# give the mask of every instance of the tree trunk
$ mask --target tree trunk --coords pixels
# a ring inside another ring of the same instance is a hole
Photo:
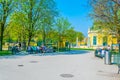
[[[23,50],[26,50],[26,34],[23,34]],[[24,31],[23,33],[25,33]]]
[[[60,44],[59,45],[61,49],[62,47],[62,36],[60,34],[59,38],[59,42]]]
[[[30,32],[28,41],[28,45],[29,47],[32,37],[31,33]]]
[[[43,45],[46,45],[46,38],[45,29],[43,32]]]
[[[27,42],[23,41],[23,50],[26,50],[26,43]]]
[[[1,38],[0,38],[1,40],[0,40],[0,51],[2,51],[2,48],[3,48],[2,42],[3,43],[3,33],[1,34]],[[2,31],[3,32],[3,31]]]
[[[0,51],[2,50],[1,47],[2,47],[1,44],[2,46],[1,41],[1,34],[0,37]]]
[[[3,37],[4,29],[4,24],[1,24],[1,31],[0,35],[1,33],[0,38],[0,51],[2,51],[3,45],[2,46],[3,41]]]

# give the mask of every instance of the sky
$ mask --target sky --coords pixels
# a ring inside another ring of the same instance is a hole
[[[90,7],[87,1],[89,0],[55,0],[57,5],[57,7],[60,13],[63,17],[68,18],[69,21],[72,25],[76,31],[80,31],[81,32],[87,37],[87,32],[89,27],[90,28],[92,25],[92,21],[88,15],[90,11]]]

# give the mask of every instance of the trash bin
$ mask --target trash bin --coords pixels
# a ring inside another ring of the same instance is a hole
[[[111,63],[111,55],[109,51],[105,51],[104,59],[104,63],[110,65]]]

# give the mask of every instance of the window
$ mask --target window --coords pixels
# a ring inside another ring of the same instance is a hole
[[[93,36],[93,45],[96,45],[97,43],[97,37],[95,36]]]
[[[107,36],[103,37],[103,46],[106,46],[107,44]]]

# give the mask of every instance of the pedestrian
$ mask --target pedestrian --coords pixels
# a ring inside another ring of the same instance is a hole
[[[45,53],[46,48],[43,44],[42,47],[42,53]]]
[[[107,50],[110,51],[111,49],[111,48],[108,44]]]
[[[21,43],[19,41],[19,51],[21,51]]]
[[[37,51],[35,52],[40,53],[40,47],[38,45],[36,48]]]
[[[27,48],[27,52],[30,54],[31,54],[31,50],[32,52],[31,47],[32,46],[28,46]]]
[[[105,51],[106,53],[105,48],[103,48],[101,53],[102,59],[105,55]]]

